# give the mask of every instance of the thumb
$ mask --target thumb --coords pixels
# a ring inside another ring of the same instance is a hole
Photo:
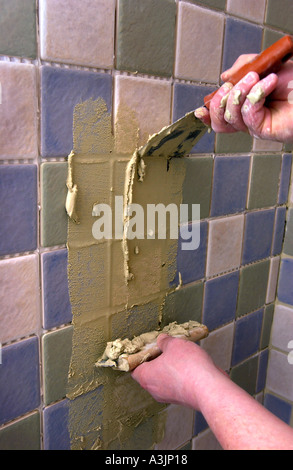
[[[165,333],[161,333],[157,338],[157,345],[162,352],[166,349],[168,345],[173,339],[171,336]]]

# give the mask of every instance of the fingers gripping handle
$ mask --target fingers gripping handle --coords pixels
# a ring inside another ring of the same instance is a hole
[[[278,72],[283,64],[293,56],[293,38],[288,35],[282,38],[261,53],[250,62],[243,66],[230,77],[229,82],[235,85],[249,72],[253,71],[259,74],[260,78],[264,78],[267,74]],[[217,90],[204,98],[204,104],[209,109],[210,102]]]

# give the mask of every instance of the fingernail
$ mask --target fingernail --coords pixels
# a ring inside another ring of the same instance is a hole
[[[202,107],[199,108],[194,111],[195,116],[200,119],[204,117],[206,113],[206,108]]]
[[[248,85],[256,82],[255,72],[249,72],[243,79],[243,83],[248,84]]]

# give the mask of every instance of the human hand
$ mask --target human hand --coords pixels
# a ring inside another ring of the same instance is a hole
[[[293,103],[289,98],[293,85],[293,61],[286,62],[277,74],[271,74],[261,80],[256,72],[250,72],[234,86],[228,81],[232,74],[246,63],[251,61],[255,56],[250,54],[240,56],[231,68],[222,74],[221,78],[225,82],[212,99],[210,103],[210,110],[204,107],[196,110],[195,115],[216,132],[223,133],[231,133],[239,131],[247,132],[254,137],[266,140],[271,140],[283,142],[293,142]]]
[[[146,362],[137,367],[131,374],[133,378],[159,402],[186,405],[198,410],[200,409],[199,400],[202,388],[208,386],[208,378],[216,376],[219,371],[208,354],[200,347],[196,344],[184,339],[175,338],[165,334],[160,334],[157,339],[157,344],[163,353],[160,356],[150,362]]]

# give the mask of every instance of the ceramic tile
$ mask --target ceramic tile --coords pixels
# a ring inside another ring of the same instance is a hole
[[[239,278],[239,271],[227,275],[218,277],[214,279],[207,281],[205,287],[205,294],[203,314],[203,323],[211,330],[212,330],[235,319],[238,290]]]
[[[242,264],[246,264],[269,257],[271,252],[275,217],[275,209],[262,211],[250,212],[245,216],[245,227],[243,245]]]
[[[195,250],[183,250],[182,247],[183,240],[180,236],[178,241],[177,264],[177,274],[175,280],[175,284],[179,285],[179,276],[178,274],[180,271],[182,283],[185,284],[204,278],[205,274],[206,263],[207,241],[207,231],[208,227],[207,222],[200,222],[200,243],[199,247]]]
[[[66,182],[68,169],[67,162],[61,162],[57,163],[42,163],[41,168],[41,245],[45,247],[65,244],[67,240],[67,231],[68,219],[65,207],[67,192]]]
[[[278,395],[287,400],[293,401],[293,383],[292,364],[289,363],[288,358],[288,354],[272,349],[270,353],[270,358],[268,366],[266,387],[268,392],[272,392]]]
[[[157,132],[170,123],[171,84],[166,81],[136,77],[121,76],[117,75],[115,79],[115,131],[116,151],[123,153],[132,153],[135,148],[145,144],[148,140],[149,136]]]
[[[266,5],[266,0],[259,0],[257,3],[253,0],[246,0],[245,4],[242,0],[227,0],[227,12],[234,15],[239,16],[253,21],[262,23],[263,22]]]
[[[237,320],[235,326],[235,332],[233,349],[232,358],[232,367],[248,358],[250,356],[254,354],[259,350],[262,326],[263,316],[263,309],[257,311],[247,315]]]
[[[0,170],[0,188],[1,210],[0,243],[0,255],[26,252],[35,250],[37,246],[37,166],[33,165],[1,165]]]
[[[275,301],[277,284],[279,272],[280,261],[280,257],[275,257],[270,260],[270,268],[268,286],[266,298],[266,303],[268,304]]]
[[[256,391],[257,375],[258,362],[258,358],[259,357],[255,356],[237,365],[232,368],[230,376],[233,382],[234,382],[248,393],[251,395],[254,395]]]
[[[280,398],[268,393],[265,394],[264,404],[265,408],[266,408],[272,413],[289,425],[292,411],[292,405],[285,401]]]
[[[0,450],[7,450],[11,451],[16,450],[40,450],[41,446],[40,439],[40,417],[39,412],[36,412],[26,417],[16,421],[4,427],[0,431]]]
[[[270,343],[271,331],[273,320],[274,314],[275,304],[272,304],[265,307],[264,312],[263,323],[261,340],[260,344],[260,348],[263,349],[268,347]]]
[[[5,343],[31,334],[37,332],[39,325],[39,293],[38,260],[37,255],[29,255],[29,256],[0,260],[0,276],[1,280],[0,293],[0,342]]]
[[[192,1],[192,2],[199,3],[206,5],[210,7],[216,8],[221,10],[225,10],[226,4],[226,0],[200,0],[200,2],[193,0]]]
[[[269,356],[269,350],[267,349],[260,353],[259,358],[258,374],[257,378],[256,391],[257,394],[264,390],[264,388],[265,390],[267,369]]]
[[[211,276],[240,267],[243,234],[244,218],[243,214],[230,217],[213,220],[209,222],[209,238],[206,275]]]
[[[175,83],[174,87],[173,108],[173,122],[184,116],[186,113],[190,112],[203,105],[204,97],[211,93],[216,88],[180,83]],[[199,153],[210,153],[214,152],[215,132],[205,133],[196,144],[190,152],[196,154]]]
[[[273,26],[287,32],[291,33],[293,32],[293,28],[292,24],[291,19],[293,12],[293,6],[291,0],[279,0],[277,3],[273,0],[268,0],[267,7],[266,16],[265,21],[267,25]]]
[[[269,272],[270,264],[270,260],[266,260],[243,267],[240,271],[240,280],[237,310],[237,317],[258,309],[265,304]]]
[[[0,66],[1,99],[0,116],[0,159],[19,159],[36,158],[38,150],[37,143],[37,101],[36,78],[36,69],[34,65],[20,63],[1,61]]]
[[[112,88],[112,79],[111,75],[98,73],[89,71],[68,69],[46,66],[41,66],[41,151],[43,157],[65,157],[71,152],[73,145],[72,129],[73,125],[73,112],[76,105],[90,99],[96,100],[101,97],[106,103],[109,112],[111,112]]]
[[[236,132],[238,133],[226,134],[220,133],[216,134],[216,144],[215,151],[220,154],[225,153],[241,153],[241,154],[245,153],[250,152],[252,147],[253,141],[252,137],[248,134],[241,132]]]
[[[44,450],[70,450],[69,418],[69,405],[68,400],[63,400],[55,404],[49,406],[45,408],[43,412],[44,428]]]
[[[248,209],[262,208],[272,206],[277,203],[280,171],[281,165],[281,156],[277,155],[254,155],[253,160],[250,189],[248,205]]]
[[[79,444],[82,439],[81,430],[85,429],[86,438],[88,449],[96,448],[97,440],[101,438],[102,421],[103,413],[98,412],[103,409],[103,386],[100,386],[93,391],[86,393],[75,398],[75,405],[69,410],[72,414],[76,410],[80,410],[79,415],[79,421],[77,426],[71,426],[71,433],[70,437],[72,443],[77,442],[78,449],[80,449]],[[89,411],[91,414],[92,419],[89,424]]]
[[[261,51],[262,29],[260,26],[252,24],[248,22],[228,17],[226,23],[223,58],[222,71],[226,70],[231,67],[236,60],[241,54],[254,53],[258,53]]]
[[[220,445],[215,436],[209,428],[208,430],[207,430],[203,432],[192,440],[192,449],[195,450],[222,450],[221,446]]]
[[[198,283],[196,284],[188,285],[175,291],[176,292],[171,293],[166,296],[164,306],[162,310],[162,325],[164,326],[172,322],[176,321],[180,323],[188,322],[190,320],[201,322],[203,297],[203,283]]]
[[[293,205],[293,179],[292,181],[289,192],[289,201],[288,201],[291,206]]]
[[[170,450],[175,449],[179,447],[192,437],[192,430],[194,415],[194,411],[191,409],[186,407],[175,405],[171,405],[166,409],[165,434],[163,440],[155,446],[155,450]]]
[[[116,65],[118,70],[124,70],[162,76],[171,76],[173,71],[174,55],[175,33],[176,3],[172,0],[161,0],[159,3],[155,0],[150,0],[146,3],[145,0],[119,0],[118,6],[117,29],[117,52]]]
[[[234,338],[234,322],[233,322],[218,329],[214,331],[210,332],[209,336],[205,339],[201,341],[200,346],[210,355],[214,361],[216,365],[225,371],[229,371],[231,363],[232,350]]]
[[[192,204],[200,204],[200,218],[203,219],[209,217],[212,185],[213,165],[213,157],[197,157],[195,158],[185,158],[185,177],[182,189],[182,204],[188,204],[189,208],[189,221],[192,221],[192,216],[191,212]]]
[[[276,42],[282,37],[284,36],[284,34],[280,32],[273,30],[272,30],[268,28],[264,28],[263,41],[262,49],[264,50]]]
[[[293,256],[293,208],[289,209],[288,214],[286,228],[284,244],[284,248],[283,250],[285,254]]]
[[[40,402],[39,360],[38,347],[38,341],[37,337],[31,337],[22,341],[11,344],[2,348],[2,364],[0,368],[0,393],[2,406],[0,410],[0,424],[4,423],[18,417],[35,409],[39,406]]]
[[[175,70],[175,77],[187,80],[191,80],[202,81],[208,83],[218,83],[220,74],[221,60],[224,26],[224,18],[221,14],[184,2],[179,2],[178,15]],[[214,32],[210,36],[210,30]],[[208,63],[205,57],[209,57]]]
[[[290,181],[291,174],[292,160],[292,154],[284,154],[282,158],[282,165],[280,181],[279,195],[278,200],[278,204],[286,204],[288,200],[288,196]]]
[[[217,216],[231,214],[245,210],[246,206],[248,183],[250,164],[250,157],[243,156],[233,157],[219,157],[218,155],[215,159],[214,171],[213,188],[211,211],[211,217]]]
[[[43,369],[44,391],[44,403],[46,405],[66,397],[67,381],[71,355],[73,327],[69,326],[55,331],[44,334],[42,338]]]
[[[88,0],[81,2],[78,0],[73,0],[69,2],[61,2],[57,0],[52,0],[48,2],[45,0],[41,0],[39,5],[40,11],[40,52],[42,60],[54,61],[108,69],[113,67],[114,47],[115,0]]]
[[[147,303],[134,306],[128,309],[126,314],[125,309],[123,311],[116,313],[111,316],[111,339],[113,340],[117,338],[132,338],[133,336],[137,336],[147,331],[151,331],[157,328],[158,324],[159,312],[159,308],[156,302],[149,302]],[[139,317],[144,319],[143,322],[138,322],[134,319],[139,318]]]
[[[0,21],[0,54],[11,56],[18,56],[31,58],[35,58],[37,53],[36,38],[36,4],[34,0],[28,0],[21,2],[18,0],[11,0],[8,2],[5,0],[1,0],[0,3],[1,16]]]
[[[280,301],[293,306],[293,259],[282,259],[281,264],[279,279],[278,290],[278,298]]]
[[[43,328],[48,329],[68,323],[72,320],[71,308],[68,289],[67,270],[67,249],[55,251],[42,254],[42,270],[43,292],[43,312],[44,317],[43,322]]]
[[[290,342],[293,338],[293,308],[288,307],[284,305],[279,305],[277,304],[275,308],[274,320],[272,330],[271,342],[272,346],[281,350],[285,352],[289,352],[290,348],[288,347]]]
[[[284,237],[286,218],[286,207],[278,207],[276,210],[275,226],[274,231],[272,250],[272,255],[274,256],[279,255],[282,251]]]
[[[208,428],[208,424],[205,419],[201,412],[197,411],[195,413],[195,419],[194,424],[193,435],[197,435],[203,431],[204,430]]]
[[[278,152],[282,151],[283,145],[282,143],[273,141],[265,140],[263,140],[256,138],[253,141],[253,151],[260,152]]]

